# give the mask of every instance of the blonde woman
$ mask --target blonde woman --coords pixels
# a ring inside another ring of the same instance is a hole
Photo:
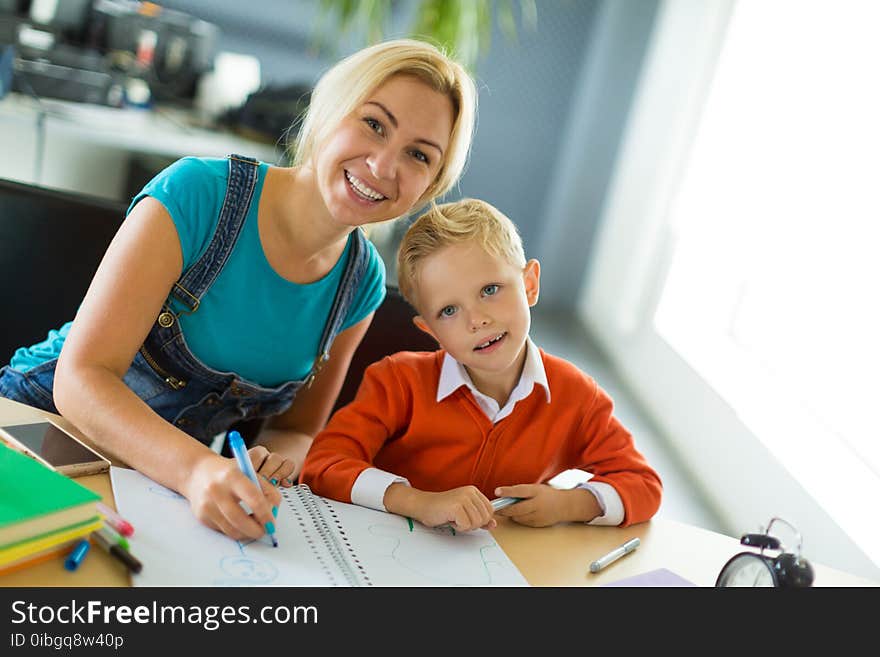
[[[257,538],[273,530],[273,511],[281,499],[275,485],[293,485],[313,436],[325,425],[354,353],[384,296],[385,269],[380,257],[358,228],[405,215],[447,191],[458,180],[467,160],[476,114],[476,90],[465,70],[431,45],[413,40],[395,40],[364,49],[337,63],[318,81],[295,144],[293,167],[276,167],[235,155],[226,159],[184,158],[161,172],[133,199],[124,222],[108,249],[74,320],[33,347],[20,349],[0,374],[0,395],[64,415],[108,453],[186,497],[199,521],[234,538]],[[213,438],[240,420],[268,418],[249,455],[263,483],[262,495],[230,460],[209,449]],[[242,500],[254,511],[251,517],[241,509]]]

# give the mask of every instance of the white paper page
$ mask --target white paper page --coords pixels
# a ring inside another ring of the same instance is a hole
[[[324,541],[293,494],[286,491],[275,525],[279,548],[273,548],[267,540],[239,543],[203,526],[193,517],[187,500],[135,471],[112,467],[111,476],[117,509],[136,529],[130,540],[132,553],[145,564],[140,574],[133,576],[134,586],[347,586],[354,580],[334,565]],[[406,518],[316,497],[334,539],[363,584],[377,586],[528,586],[527,582],[486,530],[455,534],[449,529],[429,529],[418,523],[409,524]]]
[[[374,586],[527,586],[529,584],[487,530],[478,530],[462,533],[446,528],[429,528],[417,522],[410,524],[407,518],[358,506],[320,498],[323,504],[331,508],[339,519],[357,557],[364,565],[367,576]]]
[[[334,581],[320,567],[290,514],[284,513],[284,504],[279,510],[276,534],[280,547],[274,548],[265,537],[260,541],[236,541],[206,527],[196,520],[185,498],[133,470],[111,467],[111,477],[117,508],[120,514],[134,526],[135,532],[129,539],[131,551],[143,564],[142,572],[132,576],[133,586],[246,586],[269,585],[325,586],[342,585],[342,581]]]

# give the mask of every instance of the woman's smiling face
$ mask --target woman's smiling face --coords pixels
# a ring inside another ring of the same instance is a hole
[[[453,107],[450,99],[412,76],[398,75],[390,78],[372,92],[361,105],[343,119],[315,154],[314,163],[318,187],[325,205],[335,221],[346,226],[357,226],[386,220],[406,214],[413,208],[437,176],[449,143],[453,120]]]

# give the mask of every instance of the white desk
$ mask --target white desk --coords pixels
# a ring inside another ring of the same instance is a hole
[[[205,129],[188,125],[189,115],[181,110],[153,110],[121,109],[45,98],[40,101],[18,93],[11,93],[0,101],[0,177],[28,183],[126,201],[124,191],[131,158],[138,155],[150,155],[173,159],[187,155],[222,157],[233,152],[251,156],[270,163],[282,163],[282,149],[226,132]]]

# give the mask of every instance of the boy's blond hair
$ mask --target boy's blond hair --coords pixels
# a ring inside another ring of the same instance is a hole
[[[489,203],[478,199],[466,198],[459,201],[435,205],[417,219],[407,230],[398,249],[397,262],[398,286],[401,293],[412,306],[417,307],[418,268],[421,262],[427,257],[448,246],[464,243],[476,245],[492,256],[504,259],[515,267],[525,268],[526,260],[521,238],[515,225],[509,218]]]
[[[342,120],[368,98],[376,89],[393,76],[402,75],[414,77],[451,100],[453,108],[453,121],[449,144],[436,177],[416,204],[421,205],[443,195],[456,183],[466,166],[475,125],[477,108],[477,93],[475,83],[467,71],[438,48],[426,42],[412,39],[398,39],[377,44],[358,51],[337,63],[322,76],[312,92],[308,109],[304,115],[295,141],[291,146],[294,166],[306,163]]]

